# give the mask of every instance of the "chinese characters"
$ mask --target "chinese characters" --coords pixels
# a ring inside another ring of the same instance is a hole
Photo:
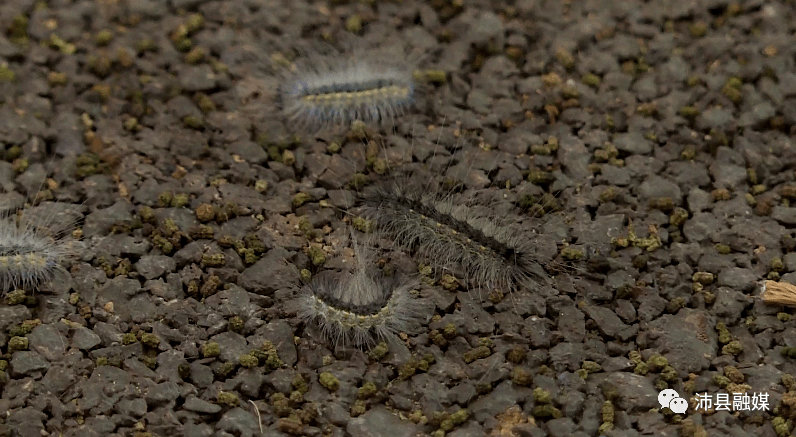
[[[696,411],[706,411],[712,409],[716,411],[769,411],[769,397],[768,393],[759,393],[755,392],[750,395],[746,393],[716,393],[715,396],[707,393],[700,393],[696,395],[697,404]]]

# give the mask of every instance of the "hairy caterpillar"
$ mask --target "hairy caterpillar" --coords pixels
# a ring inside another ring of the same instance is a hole
[[[71,237],[70,233],[82,216],[79,205],[73,208],[68,204],[66,208],[58,202],[43,202],[35,206],[25,205],[21,195],[14,193],[6,193],[0,201],[0,278],[0,294],[18,288],[29,290],[34,289],[52,280],[64,271],[61,263],[71,256],[75,255],[77,250],[76,240]]]
[[[374,123],[390,122],[404,114],[417,102],[419,84],[415,77],[416,55],[408,54],[405,48],[385,47],[378,49],[369,49],[356,48],[349,51],[326,54],[311,54],[291,64],[279,90],[279,94],[282,110],[289,123],[304,131],[318,131],[331,125],[349,126],[352,122],[358,120],[369,124]],[[353,46],[361,47],[363,43],[359,42]]]
[[[406,250],[416,253],[424,260],[441,269],[454,269],[461,266],[466,279],[477,287],[511,291],[520,286],[529,286],[546,278],[536,253],[536,235],[521,232],[518,228],[495,218],[479,212],[473,206],[462,203],[455,203],[451,197],[435,194],[424,187],[404,180],[402,184],[391,181],[374,186],[365,192],[363,214],[375,222],[381,233]]]
[[[319,328],[324,337],[333,345],[368,347],[380,340],[392,340],[395,334],[411,329],[419,324],[422,314],[420,302],[411,294],[420,283],[402,275],[388,276],[374,266],[373,251],[354,241],[355,267],[350,271],[339,272],[325,271],[318,274],[306,285],[300,291],[297,297],[287,305],[288,311],[296,314],[301,321]]]

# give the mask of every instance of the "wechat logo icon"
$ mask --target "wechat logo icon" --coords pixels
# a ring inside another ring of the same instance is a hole
[[[672,389],[665,389],[658,394],[658,401],[661,406],[661,409],[667,407],[676,414],[684,414],[688,407],[688,403],[685,399],[681,398],[677,392]]]

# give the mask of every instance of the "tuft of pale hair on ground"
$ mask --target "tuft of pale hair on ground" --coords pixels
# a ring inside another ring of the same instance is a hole
[[[489,436],[492,437],[513,437],[519,435],[515,430],[517,428],[529,429],[530,428],[536,428],[537,426],[534,418],[523,413],[520,407],[515,405],[500,413],[496,417],[498,424],[498,426],[492,430]]]
[[[783,282],[778,282],[767,280],[762,283],[760,296],[764,302],[771,304],[781,304],[796,307],[796,285]]]

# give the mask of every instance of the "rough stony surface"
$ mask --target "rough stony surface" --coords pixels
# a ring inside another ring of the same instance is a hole
[[[38,203],[50,218],[77,217],[74,252],[56,281],[25,293],[8,292],[0,305],[0,436],[517,436],[683,436],[786,437],[796,424],[796,320],[787,306],[765,304],[758,295],[761,279],[796,281],[796,155],[793,145],[796,132],[796,14],[789,1],[467,1],[145,0],[5,0],[0,3],[0,177],[3,209]],[[467,288],[464,271],[432,276],[410,256],[381,243],[383,268],[423,277],[419,295],[428,310],[426,324],[371,352],[330,347],[312,326],[301,325],[285,306],[308,275],[345,268],[344,251],[361,186],[387,178],[394,172],[414,172],[463,198],[488,202],[493,213],[510,217],[537,242],[546,278],[537,288],[508,293]],[[395,42],[408,45],[419,72],[418,101],[409,114],[385,125],[311,133],[295,131],[279,112],[278,86],[295,57],[331,46],[357,54]],[[767,394],[768,409],[752,411],[697,410],[696,394]],[[670,387],[691,403],[683,415],[659,406],[657,393]]]

